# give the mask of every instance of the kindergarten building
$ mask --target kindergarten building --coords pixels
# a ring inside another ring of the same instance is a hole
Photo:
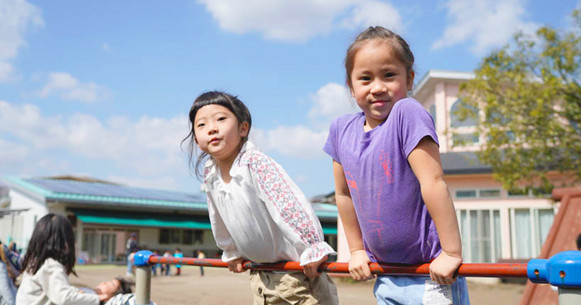
[[[21,248],[27,245],[37,220],[50,212],[66,215],[73,225],[76,239],[77,255],[80,263],[109,263],[124,262],[126,258],[126,242],[130,235],[135,232],[140,248],[161,252],[166,250],[172,252],[179,247],[186,256],[194,256],[194,250],[203,250],[207,257],[218,257],[220,252],[212,235],[205,194],[201,193],[196,194],[131,187],[111,183],[94,179],[72,177],[30,178],[4,177],[3,181],[9,188],[9,200],[4,200],[5,206],[0,207],[17,213],[0,218],[0,240],[14,240]],[[313,206],[322,224],[326,241],[336,248],[337,220],[337,211],[334,205],[316,202]]]

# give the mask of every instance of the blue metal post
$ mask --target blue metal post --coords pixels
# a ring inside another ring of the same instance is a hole
[[[134,263],[136,267],[136,278],[135,305],[147,305],[151,304],[150,296],[151,282],[151,268],[149,264],[149,257],[153,255],[152,251],[142,250],[137,252],[134,256]]]
[[[527,275],[530,280],[535,283],[547,283],[558,287],[559,301],[559,305],[577,305],[581,304],[581,251],[566,251],[557,254],[549,259],[534,259],[529,262],[527,268]]]

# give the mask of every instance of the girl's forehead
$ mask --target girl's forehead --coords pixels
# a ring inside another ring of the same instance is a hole
[[[397,43],[391,39],[369,39],[371,40],[364,41],[359,49],[359,51],[363,50],[364,49],[374,48],[383,49],[391,55],[397,55],[397,49],[394,43]]]
[[[196,117],[210,115],[218,113],[231,113],[231,111],[226,107],[221,105],[215,104],[208,104],[210,105],[201,106],[196,113]]]

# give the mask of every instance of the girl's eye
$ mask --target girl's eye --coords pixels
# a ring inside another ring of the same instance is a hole
[[[197,128],[201,128],[205,126],[205,123],[201,123],[196,126]]]
[[[396,75],[394,74],[396,73],[388,72],[390,73],[386,73],[385,76],[386,78],[390,78]]]
[[[226,117],[220,117],[219,116],[218,121],[222,121],[226,119]]]
[[[372,79],[368,76],[361,76],[359,79],[359,80],[364,81],[369,81]]]

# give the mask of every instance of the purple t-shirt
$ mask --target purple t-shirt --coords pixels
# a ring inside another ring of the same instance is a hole
[[[429,262],[440,253],[441,248],[435,226],[422,198],[419,182],[406,159],[423,137],[430,137],[438,144],[433,118],[415,99],[407,98],[399,101],[394,105],[386,121],[368,132],[364,131],[365,117],[363,113],[351,114],[340,117],[333,122],[324,149],[333,159],[342,165],[362,233],[365,248],[372,261],[390,263],[415,264]]]

